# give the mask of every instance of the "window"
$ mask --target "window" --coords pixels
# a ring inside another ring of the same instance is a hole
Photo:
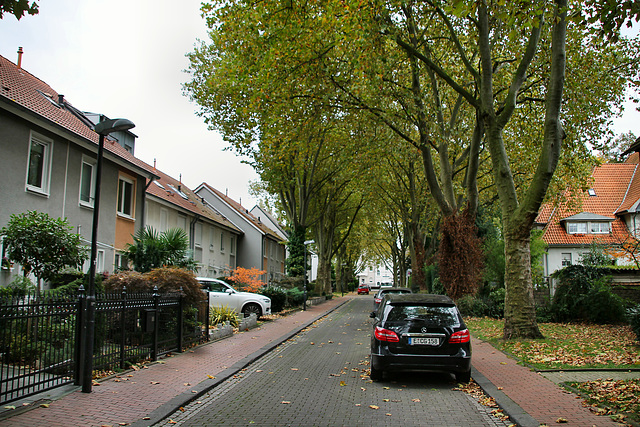
[[[230,238],[230,254],[233,255],[235,254],[235,238],[236,237],[232,236]]]
[[[563,253],[561,254],[562,260],[562,265],[563,267],[572,265],[572,258],[571,253]]]
[[[49,188],[51,169],[51,162],[52,142],[46,140],[42,137],[32,134],[29,155],[27,175],[27,190],[49,194]]]
[[[571,234],[586,234],[587,232],[587,223],[585,222],[569,222],[568,225],[568,233]]]
[[[215,230],[213,226],[212,227],[210,228],[209,245],[209,249],[212,253],[214,250]]]
[[[220,242],[221,242],[220,247],[220,251],[223,252],[224,252],[224,233],[221,233],[221,237]]]
[[[88,159],[83,159],[81,167],[80,186],[80,205],[91,207],[94,205],[94,196],[95,192],[94,188],[95,184],[95,162]]]
[[[125,178],[120,177],[119,181],[118,192],[118,203],[117,210],[119,214],[129,217],[132,217],[133,211],[133,193],[134,189],[133,182]]]
[[[96,264],[96,273],[100,273],[104,271],[105,251],[100,249],[97,251]]]
[[[591,233],[598,234],[605,234],[610,232],[610,223],[606,222],[595,222],[591,223]]]
[[[117,271],[127,270],[128,268],[128,264],[125,256],[121,253],[116,253],[115,255],[114,270]]]
[[[198,223],[195,224],[194,231],[194,245],[198,247],[202,247],[202,224],[198,222]]]

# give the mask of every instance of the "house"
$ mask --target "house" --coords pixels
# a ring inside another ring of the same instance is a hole
[[[618,246],[634,237],[640,237],[640,219],[637,215],[640,211],[640,185],[639,154],[635,152],[623,163],[608,163],[595,167],[591,175],[592,181],[591,188],[579,195],[577,207],[571,207],[566,201],[558,206],[547,204],[543,205],[536,219],[537,227],[544,230],[542,237],[548,248],[543,260],[544,274],[547,278],[554,272],[568,265],[578,263],[593,243]],[[617,265],[631,265],[633,260],[621,254],[616,260]],[[551,282],[551,293],[555,288],[555,284]],[[639,145],[640,138],[634,145]]]
[[[145,205],[145,224],[152,227],[159,232],[163,232],[171,228],[181,227],[189,236],[190,248],[199,266],[197,273],[200,276],[216,278],[229,276],[236,267],[236,243],[243,232],[228,219],[206,204],[197,194],[182,183],[158,170],[154,169],[159,178],[153,181],[149,181],[147,185]]]
[[[51,216],[65,218],[88,246],[91,240],[94,194],[96,179],[96,160],[99,136],[93,131],[94,123],[45,82],[0,55],[0,178],[3,184],[0,190],[0,226],[7,225],[11,215],[31,210],[47,213]],[[156,178],[153,169],[135,157],[116,141],[117,136],[106,137],[101,186],[101,198],[98,234],[97,272],[110,272],[121,263],[120,251],[124,249],[127,243],[132,243],[132,235],[142,225],[146,182]],[[20,270],[20,266],[0,270],[0,285],[7,285]],[[135,135],[127,133],[127,138],[135,139]]]
[[[242,231],[237,244],[237,266],[249,269],[254,268],[267,272],[261,279],[270,284],[279,281],[285,272],[285,245],[278,233],[270,228],[259,218],[250,213],[248,209],[213,187],[206,183],[202,183],[195,189],[195,193],[209,205],[229,220]],[[236,245],[236,242],[230,242],[231,245]]]

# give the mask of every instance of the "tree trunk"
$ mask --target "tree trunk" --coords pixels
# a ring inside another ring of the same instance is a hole
[[[533,293],[530,252],[530,236],[528,230],[518,230],[505,233],[505,262],[506,266],[505,277],[505,322],[503,334],[505,339],[516,338],[543,338],[537,324],[535,305]]]
[[[412,287],[417,287],[422,291],[427,290],[425,271],[426,253],[424,245],[424,238],[421,232],[415,230],[415,226],[411,238],[410,252],[412,268],[411,277],[411,281]]]

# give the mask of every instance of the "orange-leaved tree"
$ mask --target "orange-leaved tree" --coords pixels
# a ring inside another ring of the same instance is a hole
[[[260,288],[266,285],[264,282],[259,279],[260,276],[266,273],[266,271],[255,268],[248,269],[241,267],[237,267],[227,279],[235,283],[239,290],[249,292],[258,292]]]

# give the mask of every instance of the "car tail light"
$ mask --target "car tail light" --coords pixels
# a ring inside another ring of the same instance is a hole
[[[468,330],[469,329],[466,329],[453,333],[449,339],[449,343],[465,343],[470,341],[470,334]]]
[[[374,298],[374,302],[377,304],[378,304],[380,303],[382,299],[380,298],[376,298],[378,297]]]
[[[376,326],[374,333],[375,338],[379,340],[379,341],[394,342],[399,342],[399,338],[397,334],[393,331]]]

